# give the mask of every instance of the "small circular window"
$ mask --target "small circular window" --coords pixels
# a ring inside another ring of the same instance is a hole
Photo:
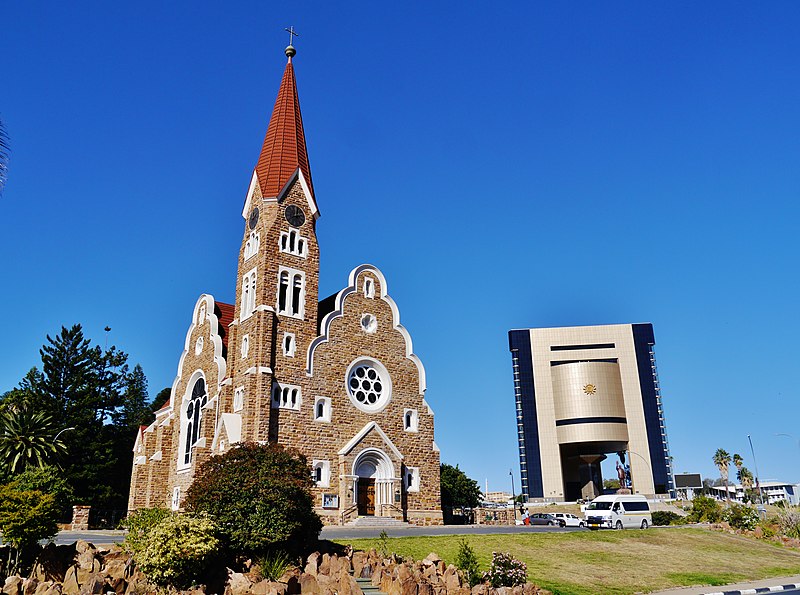
[[[351,400],[356,407],[367,412],[375,412],[381,410],[389,401],[391,394],[391,381],[385,368],[378,362],[374,360],[358,360],[349,367],[347,378],[347,389]]]
[[[371,314],[364,314],[361,319],[361,327],[363,331],[369,334],[375,333],[377,329],[377,320],[375,316]]]

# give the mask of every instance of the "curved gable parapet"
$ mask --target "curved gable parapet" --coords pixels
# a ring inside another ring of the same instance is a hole
[[[378,279],[379,291],[375,298],[380,299],[388,305],[392,313],[392,321],[393,329],[399,332],[404,339],[405,347],[405,357],[413,362],[418,370],[419,378],[419,393],[424,396],[426,389],[426,373],[422,362],[413,352],[413,346],[411,336],[407,330],[400,322],[399,310],[395,302],[388,294],[386,279],[381,271],[375,266],[368,264],[362,264],[352,270],[349,276],[349,285],[336,294],[334,309],[323,318],[320,324],[320,335],[311,342],[308,349],[306,371],[308,376],[312,376],[314,372],[314,355],[317,348],[329,340],[330,329],[333,321],[343,316],[344,303],[347,296],[357,291],[357,280],[362,273],[369,272]]]
[[[184,363],[191,350],[193,350],[192,339],[197,328],[208,322],[209,326],[209,332],[201,336],[210,340],[213,347],[213,362],[217,369],[217,376],[216,391],[211,397],[218,396],[221,384],[225,377],[227,372],[225,359],[222,354],[223,343],[219,331],[219,320],[215,313],[215,302],[213,296],[204,293],[197,301],[193,310],[192,321],[186,335],[184,348],[179,360],[177,374],[172,385],[170,399],[170,410],[180,409],[181,399],[177,391],[184,374]]]

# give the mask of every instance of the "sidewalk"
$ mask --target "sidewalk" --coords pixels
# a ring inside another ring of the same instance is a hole
[[[653,592],[659,595],[704,595],[734,592],[732,593],[744,592],[755,593],[757,589],[773,588],[768,592],[775,592],[779,593],[784,589],[780,588],[784,586],[800,587],[800,575],[794,575],[794,576],[765,579],[757,581],[720,586],[690,587],[685,587]]]

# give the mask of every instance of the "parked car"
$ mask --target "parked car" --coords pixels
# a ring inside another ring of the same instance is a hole
[[[530,525],[543,525],[554,526],[558,525],[564,528],[565,524],[565,520],[561,519],[557,519],[553,514],[549,513],[537,513],[530,516]]]
[[[569,513],[553,513],[553,515],[556,519],[565,522],[562,526],[573,527],[585,527],[586,525],[585,521],[581,518],[576,515]]]

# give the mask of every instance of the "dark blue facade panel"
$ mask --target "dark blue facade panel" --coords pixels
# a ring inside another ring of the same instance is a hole
[[[512,354],[512,362],[516,363],[515,388],[517,402],[518,420],[522,425],[522,435],[519,441],[521,474],[523,495],[528,498],[540,498],[544,496],[543,487],[541,458],[538,433],[538,426],[532,357],[531,353],[530,334],[529,330],[511,330],[509,334],[509,347]]]
[[[651,359],[651,350],[655,342],[652,324],[633,324],[632,329],[645,418],[645,422],[648,438],[654,485],[657,493],[667,493],[672,486],[666,456],[667,447],[665,438],[661,428],[661,420],[658,409],[658,403],[653,366]]]

